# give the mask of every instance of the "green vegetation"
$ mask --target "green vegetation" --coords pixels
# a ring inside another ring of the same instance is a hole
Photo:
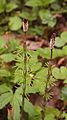
[[[67,33],[66,29],[59,31],[59,33],[54,37],[55,36],[50,37],[49,32],[50,30],[50,32],[55,28],[58,23],[58,16],[66,15],[67,11],[67,0],[60,0],[62,1],[56,0],[0,0],[0,110],[6,109],[7,111],[7,118],[3,117],[3,120],[22,120],[23,117],[23,120],[67,120],[67,110],[66,112],[67,106],[67,67],[65,61],[62,65],[61,62],[57,64],[57,62],[60,58],[63,59],[67,60]],[[39,48],[34,51],[28,49],[26,45],[26,31],[22,31],[22,28],[23,20],[28,20],[29,22],[29,29],[27,32],[28,36],[29,35],[49,39],[45,41],[52,42],[51,45],[47,45],[47,47],[45,47]],[[53,97],[53,90],[55,86],[55,85],[60,83],[59,92],[60,90],[59,99],[59,100],[63,102],[63,105],[59,109],[58,107],[53,105],[53,106],[49,105],[50,102]],[[12,32],[18,34],[19,34],[25,38],[22,41],[12,38],[12,36],[8,42],[3,36],[3,35],[8,32]],[[40,105],[37,104],[31,101],[31,95],[37,95],[42,98],[41,103],[43,99],[43,103]]]

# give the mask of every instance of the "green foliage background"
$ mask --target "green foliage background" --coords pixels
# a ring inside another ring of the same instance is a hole
[[[16,32],[22,34],[22,21],[24,18],[29,20],[29,29],[28,33],[35,35],[43,36],[45,27],[52,28],[57,24],[57,19],[55,15],[59,13],[59,14],[66,13],[67,11],[67,0],[60,0],[62,1],[56,0],[0,0],[0,34],[6,31],[11,31]],[[8,104],[11,104],[14,112],[14,120],[20,120],[20,108],[22,105],[22,97],[23,89],[22,91],[23,79],[23,65],[24,67],[23,60],[23,49],[20,45],[19,41],[12,39],[7,44],[4,38],[2,37],[0,37],[0,110]],[[41,107],[32,105],[27,96],[30,94],[38,93],[44,97],[44,92],[46,84],[48,69],[48,62],[47,65],[46,66],[46,62],[43,67],[42,63],[38,60],[38,56],[40,56],[44,58],[48,61],[49,61],[50,57],[50,48],[46,47],[47,48],[40,48],[35,51],[32,51],[28,50],[27,53],[27,68],[28,72],[27,77],[26,90],[25,95],[26,95],[24,108],[25,112],[29,114],[29,120],[41,120],[42,116],[41,115],[42,108]],[[55,38],[55,47],[57,47],[53,49],[53,59],[56,59],[60,57],[66,57],[67,55],[67,32],[62,32],[59,36]],[[48,85],[48,89],[49,89],[54,85],[55,81],[59,80],[63,80],[66,85],[67,81],[67,70],[66,66],[61,66],[59,69],[56,65],[56,67],[52,68],[52,74]],[[47,107],[45,113],[45,119],[48,120],[56,120],[56,117],[59,117],[60,113],[61,112],[57,109],[52,107]],[[62,100],[66,101],[67,99],[67,88],[66,86],[62,89],[61,93],[63,94],[61,96]],[[46,99],[50,99],[51,95],[49,92]],[[8,112],[8,120],[10,120],[10,116]],[[67,120],[67,116],[65,113],[65,117]],[[37,68],[36,66],[37,64]]]
[[[34,34],[43,35],[44,29],[44,27],[49,27],[51,28],[55,26],[57,22],[57,18],[56,18],[55,14],[60,13],[66,13],[67,11],[67,1],[65,0],[60,1],[58,0],[33,0],[35,1],[31,0],[0,0],[0,29],[1,33],[3,31],[9,31],[7,30],[15,31],[19,31],[17,32],[22,33],[21,29],[22,25],[22,21],[24,18],[29,20],[30,28],[29,27],[29,32],[30,34]]]

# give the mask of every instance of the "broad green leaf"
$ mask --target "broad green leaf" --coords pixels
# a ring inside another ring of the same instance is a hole
[[[42,113],[41,115],[42,108],[38,106],[35,106],[35,114],[32,115],[34,116],[30,116],[30,120],[42,120]]]
[[[7,92],[11,91],[11,90],[6,84],[2,84],[1,86],[0,84],[0,95]]]
[[[62,52],[63,56],[67,56],[67,45],[62,48]]]
[[[52,27],[56,24],[56,20],[50,12],[49,10],[42,9],[39,11],[39,15],[41,19],[43,24],[48,24],[48,26]]]
[[[62,38],[64,42],[67,43],[67,31],[63,32],[61,34],[61,40]]]
[[[45,120],[56,120],[55,116],[52,114],[48,115],[45,117]]]
[[[5,38],[0,36],[0,49],[2,49],[6,44],[6,40],[4,39]]]
[[[67,112],[65,115],[65,120],[67,120]]]
[[[25,5],[33,7],[44,6],[46,6],[54,2],[56,1],[54,0],[44,0],[46,1],[42,0],[33,0],[35,1],[31,0],[28,0]]]
[[[18,101],[21,107],[22,105],[22,92],[23,94],[22,84],[21,86],[17,88],[14,95],[15,95],[15,97]]]
[[[60,47],[64,46],[67,42],[67,32],[62,32],[60,36],[61,37],[56,37],[55,42],[55,46]]]
[[[56,79],[62,79],[60,80],[65,79],[67,78],[67,68],[63,66],[60,68],[60,69],[56,67],[54,69],[53,67],[52,74]]]
[[[56,1],[57,0],[42,0],[43,4],[43,6],[46,6]]]
[[[25,98],[24,110],[25,112],[29,113],[30,117],[31,116],[35,113],[35,109],[32,103],[30,102],[26,99]]]
[[[1,110],[4,106],[5,108],[5,104],[6,106],[11,100],[13,96],[14,95],[10,92],[6,92],[8,93],[5,93],[1,95],[0,96],[0,108]]]
[[[63,56],[62,55],[62,50],[58,49],[53,48],[55,49],[53,49],[53,54],[52,58],[55,58]]]
[[[63,66],[62,65],[60,69],[61,71],[61,79],[66,79],[67,77],[67,68]]]
[[[60,79],[61,76],[60,75],[59,69],[56,67],[52,70],[52,74],[56,79]]]
[[[51,8],[56,11],[60,11],[61,7],[60,4],[59,4],[55,2],[56,3],[51,4]]]
[[[41,63],[32,61],[30,59],[29,66],[32,72],[38,71],[40,69],[42,65]],[[37,64],[37,68],[36,66]]]
[[[11,103],[13,110],[14,116],[13,117],[14,119],[12,120],[20,120],[20,105],[14,93],[13,100],[12,99]],[[17,97],[18,97],[18,96],[17,95]]]
[[[60,37],[56,37],[55,42],[55,46],[60,47],[64,46],[65,44],[65,43]]]
[[[28,0],[25,5],[28,6],[35,7],[42,6],[43,5],[42,0]]]
[[[39,92],[38,88],[37,87],[33,85],[31,86],[32,85],[27,85],[26,90],[26,94],[32,93],[36,93]]]
[[[59,117],[60,113],[58,109],[51,107],[47,107],[45,113],[45,120],[56,120],[56,117]]]
[[[22,14],[21,12],[20,17],[24,18],[31,21],[36,20],[37,16],[35,12],[31,11],[32,12],[28,11],[22,11]]]
[[[61,96],[62,94],[62,99],[65,101],[67,101],[67,86],[64,86],[62,89],[62,93]]]
[[[65,83],[67,84],[67,79],[65,79],[64,82]]]
[[[15,2],[11,2],[7,4],[6,7],[6,12],[10,12],[18,7],[16,3]]]
[[[9,71],[5,69],[0,69],[0,77],[10,77],[10,75],[11,75]]]
[[[48,48],[43,49],[41,48],[37,50],[39,56],[43,56],[45,58],[49,59],[50,57],[50,48],[46,47]]]
[[[28,34],[34,35],[38,35],[42,36],[44,31],[44,27],[42,26],[35,26],[34,28],[30,27],[28,32],[30,33]]]
[[[6,0],[0,0],[0,13],[4,12],[5,10],[6,4]]]
[[[20,29],[22,25],[22,22],[20,18],[16,16],[12,17],[10,17],[8,27],[9,25],[10,30],[15,31]]]
[[[14,60],[15,60],[15,58],[14,54],[10,53],[5,53],[7,54],[2,54],[0,57],[4,62],[10,62]]]

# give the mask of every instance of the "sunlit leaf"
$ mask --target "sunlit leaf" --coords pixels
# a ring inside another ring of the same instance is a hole
[[[56,67],[52,70],[52,75],[57,79],[62,79],[60,80],[65,79],[67,78],[67,68],[63,66],[60,68],[60,69]]]

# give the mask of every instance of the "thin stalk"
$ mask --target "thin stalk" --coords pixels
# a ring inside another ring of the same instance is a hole
[[[26,65],[27,61],[26,48],[26,31],[25,33],[24,37],[25,35],[24,40],[23,47],[24,59],[24,64],[23,75],[24,79],[23,84],[23,95],[22,104],[24,110],[24,102],[25,96],[26,84],[26,79],[27,73],[27,69]]]
[[[22,98],[22,102],[21,115],[21,120],[24,120],[25,117],[24,108],[25,96],[26,84],[27,71],[27,66],[26,68],[27,64],[26,66],[27,61],[26,48],[26,33],[25,31],[24,36],[23,49],[23,56],[24,62],[23,75],[23,82],[22,87],[23,91]]]
[[[26,43],[26,33],[28,30],[28,21],[25,19],[24,18],[23,25],[24,36],[23,47],[23,60],[24,64],[23,73],[23,78],[24,78],[22,86],[23,91],[22,98],[22,108],[21,115],[22,113],[21,120],[24,120],[25,116],[24,108],[25,96],[26,87],[27,73],[27,56]]]
[[[42,112],[42,120],[45,120],[45,112],[47,101],[48,88],[48,84],[50,79],[51,73],[52,61],[52,54],[53,50],[51,48],[51,54],[48,67],[48,71],[46,84],[45,91],[44,101],[45,105],[44,103],[44,108]]]
[[[45,120],[45,112],[47,101],[48,88],[48,86],[51,74],[52,61],[53,51],[54,43],[53,45],[54,40],[53,42],[54,39],[51,38],[50,43],[50,58],[48,68],[47,81],[46,80],[45,92],[44,101],[45,105],[44,103],[44,108],[42,112],[42,120]]]

